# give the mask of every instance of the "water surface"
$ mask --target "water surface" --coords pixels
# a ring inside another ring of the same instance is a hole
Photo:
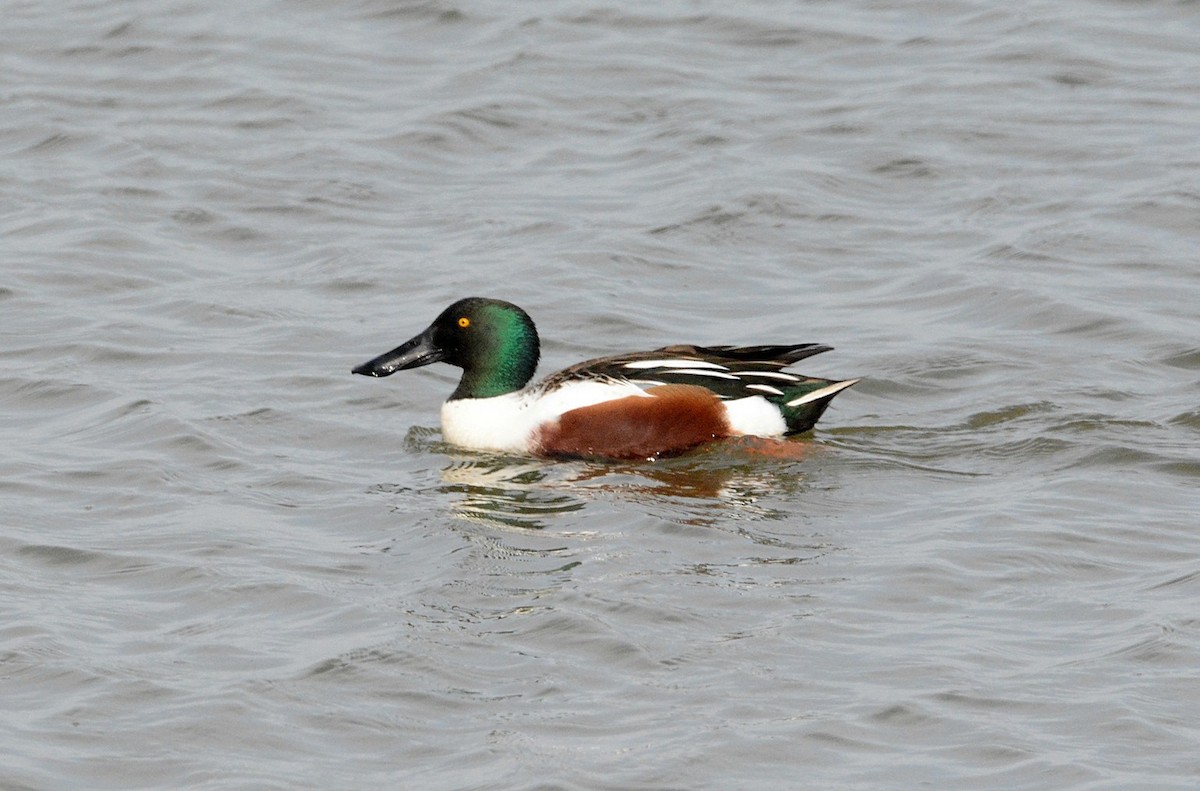
[[[0,670],[5,788],[1002,788],[1194,788],[1198,776],[1200,621],[1200,453],[1200,188],[1200,21],[1191,2],[908,2],[869,4],[250,2],[234,7],[136,1],[1,4],[0,417],[8,451],[0,458]],[[369,382],[348,369],[414,334],[454,298],[496,295],[525,306],[542,330],[544,373],[588,357],[672,343],[825,342],[837,348],[800,367],[815,376],[864,377],[784,459],[734,442],[651,464],[552,463],[462,452],[441,443],[436,408],[454,386],[454,371],[440,366]]]

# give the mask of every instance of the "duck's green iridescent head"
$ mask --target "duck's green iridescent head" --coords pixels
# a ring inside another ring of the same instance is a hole
[[[463,368],[463,377],[450,399],[495,397],[521,389],[533,378],[540,352],[540,344],[534,324],[528,315],[516,305],[500,300],[474,297],[459,300],[443,311],[425,331],[400,346],[353,369],[353,373],[381,377],[405,369],[418,367],[441,361]]]

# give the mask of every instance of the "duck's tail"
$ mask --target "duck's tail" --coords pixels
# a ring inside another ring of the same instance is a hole
[[[785,421],[788,435],[810,430],[817,422],[836,395],[862,380],[858,379],[838,381],[812,378],[787,389],[783,397],[776,399]]]

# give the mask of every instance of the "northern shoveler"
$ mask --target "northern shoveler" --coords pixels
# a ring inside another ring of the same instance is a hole
[[[354,368],[352,373],[378,377],[441,361],[464,369],[460,383],[441,409],[444,440],[468,448],[559,457],[649,458],[681,452],[711,440],[740,435],[782,436],[812,429],[835,395],[860,380],[824,380],[781,371],[793,363],[832,348],[818,344],[701,347],[677,345],[590,360],[562,370],[529,387],[541,353],[538,336],[532,319],[518,306],[496,299],[468,298],[457,301],[441,313],[427,329],[400,346]]]

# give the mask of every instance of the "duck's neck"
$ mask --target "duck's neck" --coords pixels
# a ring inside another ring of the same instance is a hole
[[[533,377],[540,354],[535,336],[532,343],[512,344],[501,344],[498,354],[473,361],[464,367],[462,378],[449,400],[490,398],[518,391],[527,385]]]

